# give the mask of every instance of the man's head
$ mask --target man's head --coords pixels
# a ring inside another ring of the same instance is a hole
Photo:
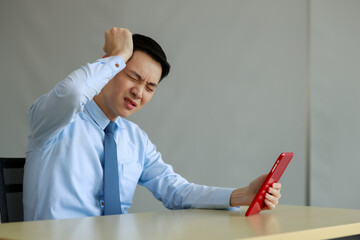
[[[137,34],[133,34],[133,41],[134,49],[133,54],[126,64],[126,67],[121,71],[111,80],[107,84],[98,95],[94,97],[95,101],[109,119],[113,121],[119,116],[126,117],[131,115],[146,105],[151,99],[160,81],[169,74],[170,67],[165,54],[159,45],[152,38]]]
[[[168,74],[170,70],[170,65],[167,61],[167,58],[164,51],[163,51],[161,47],[156,41],[149,37],[143,35],[137,34],[133,34],[132,39],[133,37],[133,47],[134,45],[133,51],[142,51],[146,53],[150,56],[156,61],[160,63],[162,68],[162,72],[161,77],[159,82],[168,75]]]

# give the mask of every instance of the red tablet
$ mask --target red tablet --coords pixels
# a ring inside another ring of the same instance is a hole
[[[272,168],[268,174],[265,180],[257,193],[249,207],[245,215],[246,216],[248,216],[259,213],[263,208],[265,205],[264,201],[264,197],[269,188],[274,182],[278,182],[290,161],[292,159],[294,154],[291,152],[285,152],[280,154],[280,155],[274,164]]]

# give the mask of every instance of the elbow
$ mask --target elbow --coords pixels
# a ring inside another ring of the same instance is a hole
[[[88,100],[86,96],[83,92],[83,87],[81,86],[77,86],[80,84],[76,84],[69,76],[68,78],[57,84],[54,90],[54,94],[55,93],[57,98],[62,100],[58,102],[63,102],[66,107],[64,108],[67,109],[73,109],[77,112],[80,112]]]

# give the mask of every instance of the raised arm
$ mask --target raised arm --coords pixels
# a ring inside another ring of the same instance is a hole
[[[54,89],[40,97],[29,109],[28,115],[30,131],[30,139],[32,143],[39,146],[43,144],[48,140],[60,133],[63,128],[72,121],[77,114],[83,110],[84,105],[100,92],[103,87],[119,72],[125,67],[125,64],[132,55],[133,50],[132,35],[129,30],[121,28],[113,28],[105,32],[105,40],[104,51],[110,57],[98,60],[93,63],[89,63],[73,72],[67,77],[56,85]]]

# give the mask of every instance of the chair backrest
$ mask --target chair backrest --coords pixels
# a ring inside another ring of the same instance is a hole
[[[0,205],[1,221],[2,223],[7,222],[23,221],[23,206],[22,202],[23,182],[23,176],[24,170],[25,158],[0,158]]]

